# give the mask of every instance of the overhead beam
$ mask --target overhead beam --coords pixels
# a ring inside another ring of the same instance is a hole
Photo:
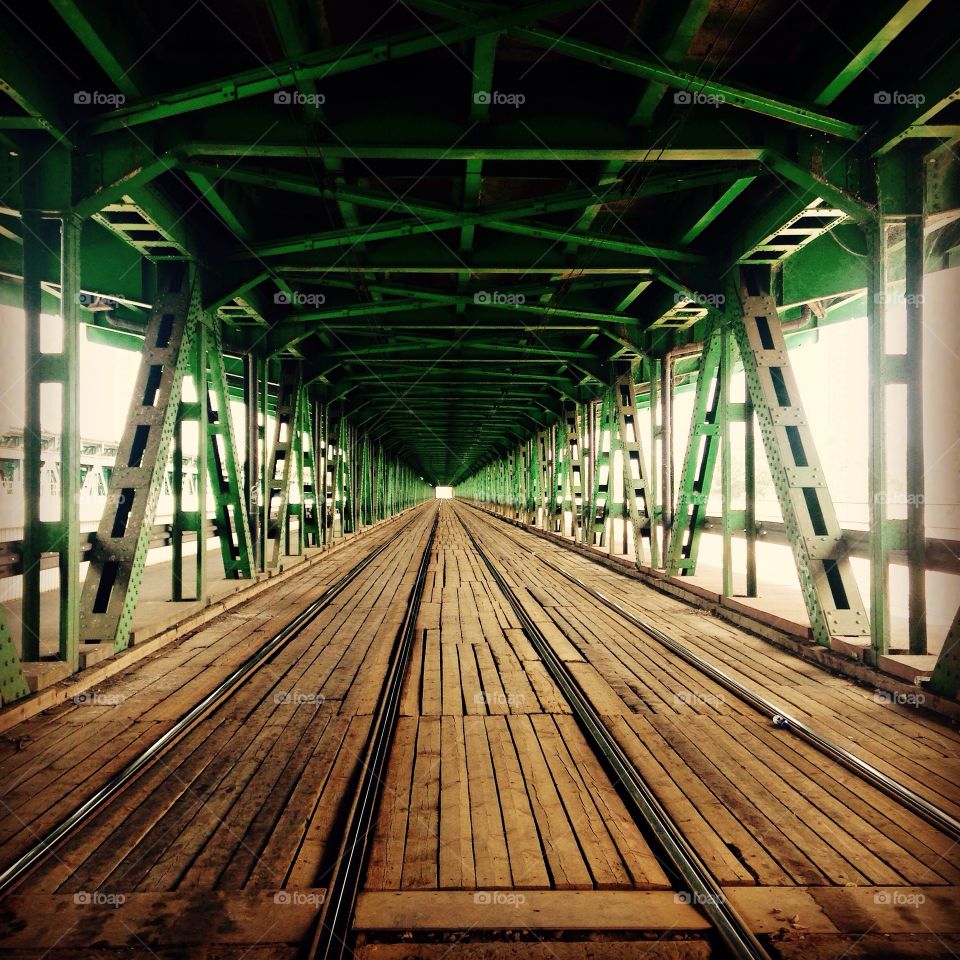
[[[510,27],[563,13],[586,5],[587,0],[543,0],[488,18],[481,18],[471,23],[415,31],[365,42],[344,44],[293,59],[284,60],[201,84],[153,96],[102,115],[92,126],[93,133],[101,133],[169,118],[281,90],[306,81],[319,80],[372,66],[395,61],[442,47],[455,45],[479,35],[502,32]]]
[[[853,55],[839,70],[834,65],[829,71],[829,79],[821,79],[812,98],[817,105],[828,106],[852,83],[869,68],[871,64],[929,4],[932,0],[896,0],[894,4],[875,2],[865,12],[867,22],[861,25],[859,35],[846,47]]]

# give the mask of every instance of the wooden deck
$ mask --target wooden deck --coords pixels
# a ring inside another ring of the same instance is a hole
[[[776,957],[934,957],[960,949],[960,856],[950,839],[748,706],[553,571],[540,558],[582,578],[954,815],[960,813],[960,735],[934,717],[894,704],[648,587],[459,503],[442,506],[367,870],[355,917],[359,956],[370,958],[600,958],[717,956],[710,924],[695,904],[685,902],[597,756],[463,528],[465,522],[737,909]],[[387,663],[436,507],[429,505],[406,517],[409,527],[314,622],[0,903],[0,955],[14,957],[293,957],[312,930],[339,845]],[[387,525],[74,700],[15,726],[0,743],[0,866],[10,863],[361,558],[401,528]]]

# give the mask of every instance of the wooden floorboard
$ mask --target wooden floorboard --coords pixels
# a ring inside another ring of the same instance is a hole
[[[540,555],[623,603],[765,695],[791,690],[786,703],[829,737],[846,728],[841,743],[949,811],[960,808],[960,787],[951,779],[960,768],[960,744],[955,732],[932,720],[875,701],[849,681],[836,678],[730,626],[695,613],[696,624],[706,620],[712,629],[698,632],[691,626],[691,608],[648,587],[460,504],[455,508],[475,532],[533,618],[549,617],[557,632],[546,635],[598,712],[605,716],[626,752],[649,774],[651,784],[678,821],[691,824],[699,851],[726,882],[766,885],[848,885],[956,883],[960,861],[949,839],[838,764],[791,735],[630,624],[539,560]],[[569,656],[571,644],[582,662]]]
[[[779,957],[930,957],[959,939],[960,859],[951,840],[667,651],[542,563],[538,555],[590,583],[929,799],[960,812],[960,735],[936,720],[898,706],[668,596],[462,505],[443,505],[430,559],[356,923],[358,956],[376,960],[454,955],[459,958],[559,957],[600,960],[642,955],[652,958],[716,956],[715,939],[702,913],[674,893],[672,884],[458,518],[462,516],[616,739],[750,926]],[[313,928],[336,857],[390,654],[435,508],[426,507],[407,532],[313,623],[33,874],[0,909],[0,956],[42,957],[292,957]],[[19,725],[0,744],[0,863],[9,861],[114,773],[392,530],[368,536],[113,678],[87,700],[69,702]],[[92,895],[124,899],[106,906]]]

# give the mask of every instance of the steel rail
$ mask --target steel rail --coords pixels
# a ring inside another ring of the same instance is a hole
[[[438,509],[423,553],[401,626],[398,630],[390,660],[389,672],[383,684],[378,711],[369,735],[359,784],[332,879],[329,884],[309,955],[314,960],[336,960],[353,956],[349,941],[356,900],[367,859],[385,779],[385,774],[397,724],[402,688],[415,637],[415,627],[439,519]]]
[[[363,558],[251,655],[213,690],[177,719],[175,723],[128,764],[0,874],[0,898],[25,877],[28,872],[66,838],[77,830],[92,816],[105,807],[154,761],[192,728],[206,714],[222,704],[258,668],[266,663],[318,616],[363,570],[411,528],[418,518],[412,518],[382,544]]]
[[[513,590],[482,548],[462,517],[457,516],[472,544],[502,591],[547,670],[566,698],[574,714],[595,749],[607,764],[637,812],[659,843],[666,858],[688,887],[688,901],[703,909],[732,955],[743,960],[770,960],[769,954],[735,910],[709,870],[625,752],[607,728],[568,668],[556,653],[535,622],[529,616]]]
[[[955,841],[960,841],[960,822],[948,813],[848,750],[821,734],[785,709],[752,690],[689,648],[575,576],[562,569],[531,548],[524,546],[527,551],[557,573],[658,642],[748,704],[770,717],[778,728],[790,730],[802,739],[902,805]]]

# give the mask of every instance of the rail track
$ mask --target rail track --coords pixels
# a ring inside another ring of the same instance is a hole
[[[629,611],[621,604],[558,566],[517,538],[511,537],[511,542],[525,550],[540,562],[590,597],[730,692],[742,701],[768,717],[779,728],[791,732],[826,756],[840,764],[954,840],[960,842],[960,822],[948,813],[855,754],[825,736],[778,704],[742,683],[651,623]],[[512,526],[511,520],[470,504],[474,510]]]
[[[565,697],[592,747],[607,768],[639,822],[658,845],[665,867],[677,881],[677,893],[703,910],[714,925],[730,956],[743,960],[769,960],[769,954],[731,904],[705,864],[671,817],[639,771],[607,728],[599,714],[535,621],[530,617],[516,593],[492,561],[461,516],[460,521],[471,543],[522,625],[523,629],[551,677]]]
[[[211,691],[178,717],[169,728],[147,746],[120,771],[105,782],[102,786],[0,873],[0,897],[4,896],[20,883],[61,844],[82,829],[92,817],[106,808],[179,741],[225,705],[255,673],[273,660],[282,649],[298,636],[379,557],[420,522],[421,516],[415,516],[402,524],[400,528],[351,567],[337,580],[259,647]],[[432,533],[424,555],[424,564],[428,556],[433,537]]]

